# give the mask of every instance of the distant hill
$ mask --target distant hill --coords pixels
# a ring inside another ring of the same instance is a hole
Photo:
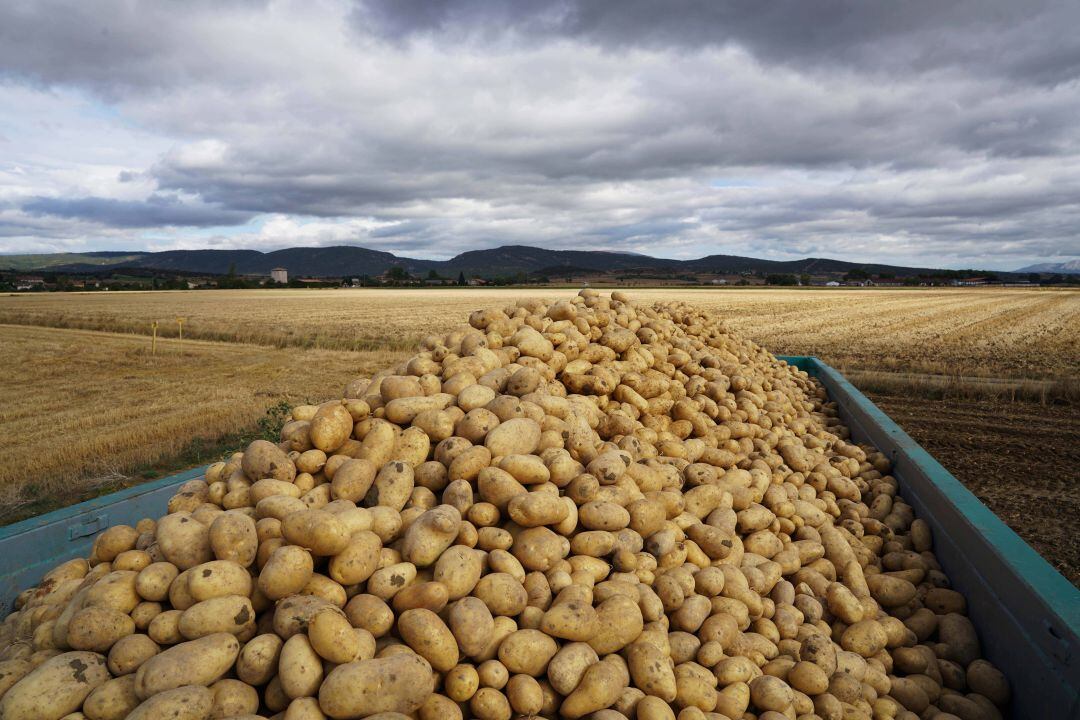
[[[520,245],[511,245],[492,249],[469,251],[458,255],[448,261],[433,264],[438,272],[455,274],[462,272],[484,276],[513,274],[518,272],[557,271],[604,271],[651,268],[677,269],[683,264],[678,261],[654,258],[637,254],[597,251],[552,250]]]
[[[1023,273],[1028,273],[1033,272],[1040,273],[1063,274],[1080,274],[1080,260],[1072,260],[1067,262],[1057,263],[1045,263],[1032,265],[1019,269],[1014,272]]]
[[[99,266],[112,266],[125,262],[133,262],[149,254],[139,252],[113,251],[111,252],[72,253],[9,255],[0,255],[0,269],[23,272],[37,270],[52,270],[58,267],[65,267],[76,264],[86,266],[91,268]]]
[[[356,246],[303,247],[264,252],[253,250],[178,250],[148,253],[115,251],[107,252],[24,255],[0,255],[0,268],[22,272],[41,271],[92,273],[136,268],[223,276],[232,270],[241,275],[268,275],[274,267],[286,268],[291,277],[335,277],[378,276],[398,265],[413,275],[423,275],[433,270],[445,277],[456,278],[459,273],[484,277],[508,276],[520,273],[552,276],[601,272],[685,273],[735,274],[744,272],[790,274],[841,274],[860,269],[870,274],[891,273],[899,277],[944,272],[937,269],[858,263],[825,258],[779,261],[729,255],[713,255],[686,261],[657,258],[634,253],[548,249],[519,245],[511,245],[490,249],[469,251],[444,261],[409,258]],[[1040,270],[1044,272],[1080,272],[1080,264],[1073,261],[1074,270]],[[1041,271],[1026,267],[1025,272]]]

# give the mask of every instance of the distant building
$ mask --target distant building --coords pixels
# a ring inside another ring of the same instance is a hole
[[[287,269],[278,267],[271,270],[271,278],[273,282],[283,284],[288,284],[288,274]]]
[[[710,281],[711,284],[716,285],[726,285],[728,281],[724,278],[715,278]]]
[[[986,285],[989,281],[989,279],[985,277],[972,277],[953,281],[952,286],[977,286]]]

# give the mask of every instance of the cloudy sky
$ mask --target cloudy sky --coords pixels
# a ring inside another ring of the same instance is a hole
[[[1008,268],[1080,257],[1080,3],[1001,0],[732,0],[562,0],[558,2],[456,0],[276,1],[0,0],[0,253],[119,249],[250,248],[353,244],[419,257],[446,258],[464,250],[518,243],[549,247],[623,250],[680,258],[722,253],[778,258],[816,256],[952,267]]]

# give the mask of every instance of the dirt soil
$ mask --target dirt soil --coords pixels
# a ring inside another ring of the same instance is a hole
[[[1080,579],[1080,405],[1042,405],[1037,403],[966,400],[937,400],[870,393],[872,399],[1004,521],[1078,588]]]

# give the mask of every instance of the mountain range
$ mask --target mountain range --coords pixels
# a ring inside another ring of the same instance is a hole
[[[1028,273],[1032,272],[1039,273],[1064,274],[1080,274],[1080,260],[1072,260],[1067,262],[1057,263],[1044,263],[1031,265],[1018,270],[1015,272]]]
[[[562,274],[630,271],[667,273],[707,273],[726,274],[746,272],[792,274],[843,274],[857,269],[872,274],[891,273],[897,277],[944,272],[938,269],[851,262],[825,258],[810,258],[782,261],[730,255],[712,255],[690,260],[671,260],[633,253],[594,251],[555,250],[518,245],[510,245],[491,249],[468,251],[444,261],[410,258],[356,246],[300,247],[264,252],[253,250],[177,250],[158,252],[120,251],[0,256],[0,269],[78,273],[112,272],[134,268],[190,273],[223,275],[231,270],[240,275],[268,275],[273,268],[282,267],[293,277],[321,277],[378,276],[394,267],[401,267],[411,274],[426,274],[433,270],[445,277],[455,277],[460,273],[470,276],[491,277],[521,273],[557,276]]]

